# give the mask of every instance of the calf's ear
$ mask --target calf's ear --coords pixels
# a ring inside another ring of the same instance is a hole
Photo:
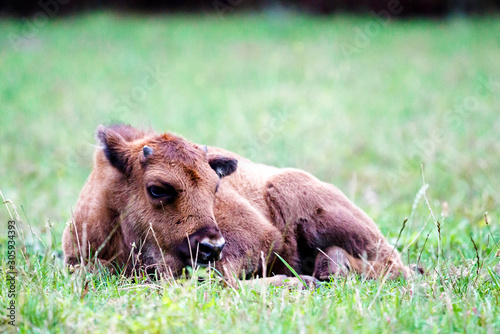
[[[238,161],[232,158],[220,155],[211,155],[208,157],[208,161],[211,167],[217,174],[221,178],[229,175],[236,171]]]
[[[132,167],[130,163],[130,157],[127,149],[128,147],[127,143],[123,137],[118,133],[112,129],[101,125],[99,125],[96,132],[96,136],[98,141],[101,145],[104,153],[106,157],[112,166],[116,168],[121,172],[128,176],[131,172]]]

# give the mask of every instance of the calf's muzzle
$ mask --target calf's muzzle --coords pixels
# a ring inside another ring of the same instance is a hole
[[[225,244],[225,240],[217,227],[213,226],[214,227],[206,227],[199,230],[189,236],[189,243],[191,252],[190,257],[199,264],[203,265],[220,260],[222,257],[222,251]]]

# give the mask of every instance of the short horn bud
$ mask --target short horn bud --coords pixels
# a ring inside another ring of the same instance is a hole
[[[143,148],[143,152],[144,158],[147,158],[153,154],[153,149],[150,147],[146,145]]]

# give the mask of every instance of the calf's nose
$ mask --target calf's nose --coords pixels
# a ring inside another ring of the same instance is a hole
[[[221,237],[215,240],[211,240],[207,238],[198,243],[197,247],[198,251],[198,259],[204,262],[212,262],[220,260],[222,256],[222,250],[225,244],[225,239],[221,236]]]
[[[190,236],[189,240],[192,253],[192,258],[197,260],[198,264],[208,264],[208,262],[212,262],[220,260],[222,257],[222,251],[225,245],[225,240],[220,231],[217,227],[207,227],[199,230]]]

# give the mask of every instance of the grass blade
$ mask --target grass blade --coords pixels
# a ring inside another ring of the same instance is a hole
[[[295,277],[297,277],[306,288],[308,288],[307,284],[306,283],[294,269],[279,255],[275,252],[275,254],[286,266],[292,273]]]

